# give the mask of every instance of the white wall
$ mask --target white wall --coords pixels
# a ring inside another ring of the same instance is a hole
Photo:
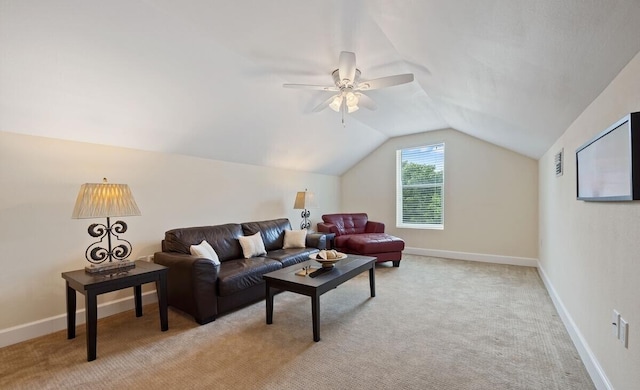
[[[540,261],[541,267],[592,353],[615,389],[637,389],[640,383],[640,265],[640,202],[585,202],[576,200],[576,176],[575,149],[630,112],[640,111],[640,53],[626,67],[602,93],[574,122],[539,161],[540,203]],[[625,349],[611,334],[611,311],[616,308],[630,324],[629,348]],[[556,178],[553,168],[554,155],[562,148],[565,152],[564,175]]]
[[[60,272],[83,268],[88,263],[84,257],[85,248],[93,242],[87,232],[88,224],[106,222],[101,220],[72,220],[71,214],[81,183],[100,182],[104,176],[111,182],[129,184],[143,216],[123,218],[130,230],[123,236],[133,244],[132,260],[158,251],[165,231],[172,228],[288,217],[295,229],[300,223],[299,210],[292,209],[296,192],[307,188],[316,193],[320,208],[312,211],[311,219],[314,226],[321,214],[339,209],[339,177],[223,162],[175,155],[51,139],[0,132],[0,260],[2,267],[0,274],[0,331],[65,313],[65,285]],[[132,295],[131,291],[102,295],[99,303]],[[83,307],[84,299],[78,297],[78,308]]]
[[[459,256],[466,253],[479,258],[490,255],[533,259],[537,258],[537,202],[537,161],[451,129],[392,138],[344,174],[342,178],[342,207],[344,212],[367,212],[372,220],[386,223],[386,231],[403,238],[407,247],[434,250],[443,255]],[[431,144],[445,141],[445,173],[444,230],[399,229],[395,227],[396,195],[395,185],[396,175],[396,150],[409,147]]]

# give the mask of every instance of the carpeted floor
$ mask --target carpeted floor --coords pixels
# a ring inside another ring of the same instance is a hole
[[[139,318],[131,311],[100,320],[98,327],[98,359],[87,363],[84,325],[78,326],[75,340],[66,340],[66,330],[0,349],[0,389],[402,389],[594,389],[593,385],[534,268],[460,261],[405,255],[399,269],[380,264],[376,270],[376,297],[370,299],[367,272],[321,296],[321,342],[312,342],[310,298],[286,292],[275,296],[273,325],[265,325],[265,305],[262,301],[225,316],[200,327],[189,317],[170,308],[168,332],[160,332],[156,305],[145,306],[145,316]]]

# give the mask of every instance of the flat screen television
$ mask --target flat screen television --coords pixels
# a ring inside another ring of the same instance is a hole
[[[577,192],[577,199],[587,201],[624,201],[640,199],[640,112],[634,112],[627,115],[618,121],[576,150]]]

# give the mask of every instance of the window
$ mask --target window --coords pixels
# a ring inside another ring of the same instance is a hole
[[[433,145],[397,150],[397,208],[396,215],[397,221],[396,226],[402,228],[437,229],[444,229],[443,207],[444,191],[444,156],[445,146],[443,142]]]

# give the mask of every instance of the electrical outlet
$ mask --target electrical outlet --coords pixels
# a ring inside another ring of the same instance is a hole
[[[619,337],[625,348],[628,348],[628,322],[622,318],[620,318],[620,326],[619,333],[620,337]]]
[[[620,314],[616,311],[618,310],[613,310],[611,321],[611,327],[613,336],[617,338],[618,339],[620,339]]]

